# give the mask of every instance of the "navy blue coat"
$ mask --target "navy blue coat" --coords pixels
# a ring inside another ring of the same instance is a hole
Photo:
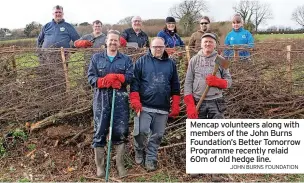
[[[129,28],[123,31],[125,32],[122,33],[122,37],[126,39],[127,42],[134,42],[138,43],[138,47],[140,48],[145,47],[149,47],[149,39],[147,35],[147,34],[142,31],[137,35],[133,29],[134,28]]]
[[[99,77],[105,77],[108,73],[124,74],[125,78],[125,81],[122,85],[121,89],[117,90],[115,98],[114,110],[113,125],[113,134],[112,138],[113,144],[119,144],[127,141],[128,133],[129,111],[129,102],[127,89],[127,85],[131,83],[133,76],[133,67],[132,60],[128,56],[118,52],[111,63],[108,57],[106,51],[94,54],[91,59],[88,71],[88,80],[90,84],[94,89],[93,107],[94,121],[94,127],[95,133],[93,139],[93,147],[103,147],[106,143],[106,136],[108,132],[110,119],[111,115],[111,111],[113,92],[113,88],[97,88],[97,81]]]
[[[142,105],[149,108],[167,111],[169,112],[170,108],[170,97],[173,95],[180,95],[180,84],[177,71],[175,62],[172,59],[168,58],[168,53],[164,52],[162,59],[158,59],[152,56],[150,49],[147,54],[141,57],[136,61],[134,69],[134,78],[131,84],[130,91],[133,92],[139,92]]]
[[[42,48],[59,48],[61,47],[66,48],[70,48],[70,41],[72,40],[73,42],[78,39],[80,38],[80,37],[75,29],[71,24],[67,23],[63,20],[58,23],[56,23],[53,19],[52,21],[43,26],[37,40],[37,47]]]

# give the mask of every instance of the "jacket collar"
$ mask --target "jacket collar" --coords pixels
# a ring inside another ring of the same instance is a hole
[[[52,18],[52,22],[56,24],[60,24],[64,22],[66,21],[63,19],[61,21],[57,22],[53,19]]]

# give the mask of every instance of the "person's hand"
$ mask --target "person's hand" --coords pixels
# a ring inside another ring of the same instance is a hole
[[[74,46],[77,48],[86,48],[94,46],[93,45],[93,43],[91,41],[87,40],[77,40],[76,42],[75,40]]]
[[[111,83],[107,82],[107,80],[104,80],[106,79],[100,77],[99,79],[98,77],[97,83],[97,87],[100,88],[107,88],[111,87]]]
[[[138,92],[131,92],[129,96],[130,100],[131,106],[135,111],[136,113],[140,113],[138,112],[142,111],[142,105],[140,101],[140,97]]]
[[[208,75],[206,78],[206,83],[208,86],[221,88],[222,89],[226,89],[228,85],[228,82],[224,79],[222,79],[212,75]]]
[[[176,95],[173,95],[172,98],[171,113],[170,112],[169,117],[175,118],[179,115],[180,109],[180,96]]]
[[[190,95],[186,95],[184,98],[184,101],[186,105],[186,109],[188,118],[191,119],[198,119],[198,112],[197,112],[193,96],[192,94],[188,94]]]
[[[115,89],[120,89],[121,87],[121,82],[117,80],[115,80],[112,84],[112,88]]]

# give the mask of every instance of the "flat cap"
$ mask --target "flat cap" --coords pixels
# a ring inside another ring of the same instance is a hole
[[[217,38],[215,34],[211,33],[204,33],[201,38],[201,39],[205,37],[210,37],[214,39],[216,42],[217,40]]]

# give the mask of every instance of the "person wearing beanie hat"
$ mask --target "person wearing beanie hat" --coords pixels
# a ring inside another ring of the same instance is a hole
[[[163,30],[160,31],[157,35],[157,37],[161,37],[165,40],[165,44],[167,48],[172,48],[182,46],[184,46],[184,42],[183,42],[178,34],[177,35],[176,21],[174,17],[167,17],[165,20],[166,24]]]
[[[251,33],[247,30],[243,28],[243,20],[240,14],[235,14],[232,19],[232,31],[227,34],[224,44],[227,46],[233,46],[238,45],[243,47],[252,48],[254,45],[254,39]],[[250,59],[250,55],[249,51],[245,50],[239,50],[238,53],[240,60],[245,61],[249,61]],[[231,49],[226,49],[228,50],[224,50],[224,55],[226,59],[230,59],[234,57],[234,51]]]

